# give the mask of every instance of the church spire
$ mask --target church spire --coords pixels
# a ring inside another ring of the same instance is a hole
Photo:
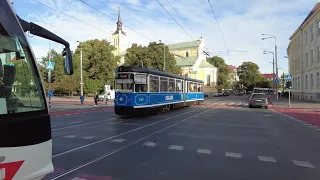
[[[117,28],[115,32],[113,33],[114,35],[120,33],[124,35],[126,35],[123,30],[122,27],[122,23],[120,13],[120,7],[118,7],[118,19],[116,25],[117,23]]]
[[[117,24],[117,31],[122,30],[122,24],[120,14],[120,7],[118,7],[118,20],[116,24]]]

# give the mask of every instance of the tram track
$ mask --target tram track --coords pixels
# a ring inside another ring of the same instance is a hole
[[[202,108],[190,111],[174,116],[169,117],[156,122],[145,125],[117,135],[105,138],[101,140],[85,145],[79,147],[72,150],[67,151],[54,155],[53,158],[55,158],[72,152],[83,148],[91,146],[98,143],[104,142],[111,139],[118,137],[140,130],[144,128],[149,127],[162,122],[165,122],[174,118],[178,118],[183,115],[200,112],[196,114],[189,117],[183,118],[182,120],[178,120],[178,122],[171,123],[161,128],[146,134],[141,137],[137,138],[118,148],[116,148],[101,155],[97,157],[75,166],[64,172],[56,175],[53,177],[47,179],[52,180],[54,180],[62,178],[80,169],[88,166],[92,164],[108,157],[119,152],[136,144],[152,136],[162,132],[171,128],[177,125],[195,118],[207,112],[208,112],[210,107],[205,107],[207,108]]]

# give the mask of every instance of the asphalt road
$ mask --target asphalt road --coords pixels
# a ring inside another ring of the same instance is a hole
[[[251,109],[247,108],[247,96],[239,97],[231,96],[210,99],[202,106],[196,106],[175,110],[162,114],[141,118],[120,118],[115,116],[112,109],[76,114],[58,116],[52,117],[53,153],[53,160],[55,168],[55,172],[47,176],[46,179],[100,180],[180,180],[201,180],[205,179],[230,180],[301,180],[320,180],[320,131],[311,129],[300,123],[275,111],[256,108]]]

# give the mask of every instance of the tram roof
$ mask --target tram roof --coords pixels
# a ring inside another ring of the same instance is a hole
[[[143,67],[131,66],[119,66],[117,69],[116,67],[116,72],[134,72],[144,73],[151,74],[155,75],[168,77],[172,78],[181,79],[189,81],[200,82],[198,83],[203,83],[203,81],[201,80],[190,78],[189,78],[182,76],[177,75],[153,69]],[[120,71],[120,67],[121,67],[124,68]]]

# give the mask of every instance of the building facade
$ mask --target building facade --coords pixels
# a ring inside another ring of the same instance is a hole
[[[290,42],[287,51],[288,51],[289,59],[288,63],[289,67],[289,71],[293,76],[292,82],[293,86],[292,91],[293,98],[307,100],[320,101],[320,3],[317,3],[306,18],[299,27],[293,34],[290,38]]]
[[[120,65],[124,64],[125,60],[125,57],[126,51],[128,47],[128,40],[127,35],[123,30],[122,23],[120,15],[120,10],[119,8],[118,14],[117,27],[116,31],[111,34],[111,45],[112,45],[116,48],[113,52],[114,55],[116,56],[120,56],[120,60],[119,65]]]
[[[173,44],[168,44],[169,51],[175,55],[176,62],[178,66],[182,68],[182,75],[192,78],[198,79],[204,81],[204,92],[209,95],[216,92],[217,78],[217,68],[211,64],[206,61],[208,56],[204,53],[205,49],[205,45],[204,40],[202,37],[198,40]]]

